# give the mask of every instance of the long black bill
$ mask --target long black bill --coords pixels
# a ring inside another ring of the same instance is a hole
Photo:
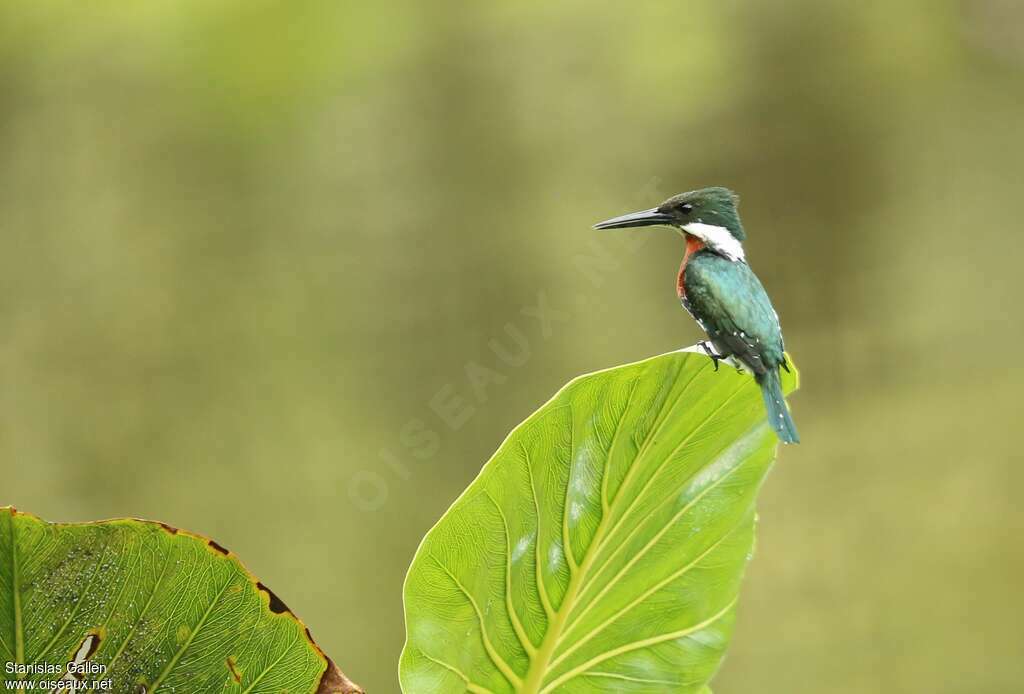
[[[624,215],[607,220],[594,225],[595,229],[603,230],[669,224],[672,220],[669,216],[659,211],[658,207]]]

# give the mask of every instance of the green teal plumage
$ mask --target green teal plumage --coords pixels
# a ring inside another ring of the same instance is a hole
[[[784,400],[777,370],[785,364],[784,345],[779,320],[767,294],[757,277],[745,262],[731,260],[708,250],[699,250],[689,258],[683,271],[683,305],[707,334],[719,354],[737,358],[752,372],[763,393],[769,422],[783,442],[796,443],[799,437]]]
[[[781,387],[778,368],[767,371],[762,376],[755,375],[755,379],[760,385],[767,413],[769,423],[775,431],[780,440],[786,443],[800,443],[799,435],[784,398],[784,394]]]

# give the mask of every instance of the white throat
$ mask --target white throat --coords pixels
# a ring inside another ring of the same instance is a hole
[[[702,240],[707,246],[734,262],[742,262],[746,260],[742,245],[727,228],[720,226],[707,224],[700,222],[693,222],[682,226],[684,231]]]

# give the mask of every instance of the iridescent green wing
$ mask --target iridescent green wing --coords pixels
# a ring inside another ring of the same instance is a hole
[[[734,262],[712,253],[701,253],[691,260],[686,269],[686,296],[693,312],[717,347],[728,355],[737,356],[757,373],[776,367],[783,362],[783,341],[778,318],[762,285],[749,266],[742,262]]]

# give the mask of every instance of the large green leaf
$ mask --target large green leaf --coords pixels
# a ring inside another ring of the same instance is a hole
[[[719,666],[731,633],[742,574],[753,548],[756,493],[775,456],[776,438],[767,424],[761,395],[752,378],[725,366],[715,373],[707,356],[679,352],[577,378],[512,432],[472,484],[423,540],[410,569],[405,586],[407,637],[400,668],[402,686],[410,694],[450,693],[459,691],[531,694],[590,692],[700,692]],[[795,376],[784,379],[787,391],[796,387]]]
[[[318,648],[305,627],[274,594],[248,573],[234,555],[212,541],[159,523],[128,519],[82,524],[51,524],[9,507],[0,509],[0,681],[55,682],[65,677],[68,662],[79,662],[78,670],[93,670],[82,678],[121,694],[226,692],[361,693]]]

